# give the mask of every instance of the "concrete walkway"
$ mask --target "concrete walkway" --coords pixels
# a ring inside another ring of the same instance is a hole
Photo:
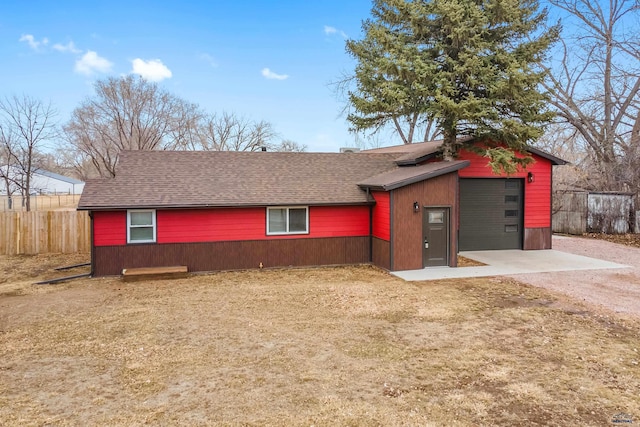
[[[563,271],[594,270],[626,268],[630,266],[554,250],[523,251],[519,250],[497,250],[495,251],[478,251],[460,252],[461,256],[486,264],[485,266],[452,268],[448,267],[434,267],[417,270],[398,271],[390,273],[407,281],[418,281],[473,277],[502,276],[507,275]]]

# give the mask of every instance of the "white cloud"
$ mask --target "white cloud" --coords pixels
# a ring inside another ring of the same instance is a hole
[[[344,39],[348,38],[347,34],[345,32],[334,27],[325,25],[324,28],[324,33],[327,35],[333,35],[337,34],[341,35]]]
[[[281,80],[285,80],[289,78],[289,76],[287,75],[282,74],[278,74],[272,71],[268,68],[264,68],[261,73],[265,78],[270,79]]]
[[[137,58],[132,61],[133,68],[131,73],[139,75],[146,80],[154,82],[158,82],[172,77],[172,72],[158,59],[145,61],[139,58]]]
[[[81,53],[81,50],[76,47],[73,41],[70,41],[65,45],[58,43],[54,44],[51,48],[60,52]]]
[[[202,60],[208,62],[211,67],[216,68],[218,67],[218,64],[212,56],[206,53],[204,53],[199,56],[199,58]]]
[[[19,41],[22,42],[27,42],[30,47],[34,50],[38,50],[41,45],[47,45],[49,41],[46,37],[41,40],[40,41],[36,40],[34,36],[30,34],[25,34],[20,37]]]
[[[110,71],[113,64],[106,59],[99,56],[96,52],[92,51],[87,51],[81,58],[76,61],[75,66],[75,71],[81,74],[90,75],[96,72],[105,73]]]

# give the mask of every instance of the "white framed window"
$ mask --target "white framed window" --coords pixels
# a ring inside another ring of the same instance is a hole
[[[274,207],[272,208],[267,208],[267,235],[301,234],[308,234],[309,232],[308,207]]]
[[[127,213],[127,243],[151,243],[156,242],[156,210],[129,210]]]

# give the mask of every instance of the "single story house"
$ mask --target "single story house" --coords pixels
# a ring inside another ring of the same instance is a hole
[[[560,159],[533,148],[529,150],[535,161],[529,168],[510,176],[495,176],[487,164],[487,159],[464,149],[456,161],[438,160],[440,141],[354,153],[221,152],[129,151],[121,153],[115,178],[87,181],[78,209],[89,211],[92,221],[92,271],[95,276],[118,275],[125,268],[184,265],[191,271],[207,271],[270,267],[371,263],[392,271],[438,266],[456,266],[458,250],[501,249],[551,249],[551,196],[552,166],[566,163]]]

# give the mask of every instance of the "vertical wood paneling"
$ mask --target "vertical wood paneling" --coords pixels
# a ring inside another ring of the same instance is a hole
[[[69,211],[33,211],[31,212],[0,212],[0,254],[8,255],[25,254],[90,252],[90,220],[87,212]]]
[[[456,173],[450,173],[394,190],[393,233],[393,239],[392,244],[394,256],[392,270],[406,270],[423,268],[422,246],[423,242],[423,224],[422,217],[424,213],[424,206],[450,206],[450,254],[449,265],[455,266],[457,257],[456,220],[458,213],[457,208],[458,178]],[[412,204],[417,201],[421,208],[419,212],[414,212]]]
[[[372,237],[372,260],[373,264],[377,266],[385,269],[390,271],[390,242],[387,240],[380,239],[376,237]]]
[[[95,276],[120,275],[123,268],[150,267],[184,265],[191,271],[213,271],[258,268],[261,262],[264,267],[312,266],[317,265],[339,265],[365,263],[369,262],[369,237],[342,237],[336,238],[240,241],[158,244],[125,245],[96,247],[94,271]]]
[[[552,231],[550,227],[544,228],[525,228],[524,233],[524,250],[533,250],[552,249]]]

